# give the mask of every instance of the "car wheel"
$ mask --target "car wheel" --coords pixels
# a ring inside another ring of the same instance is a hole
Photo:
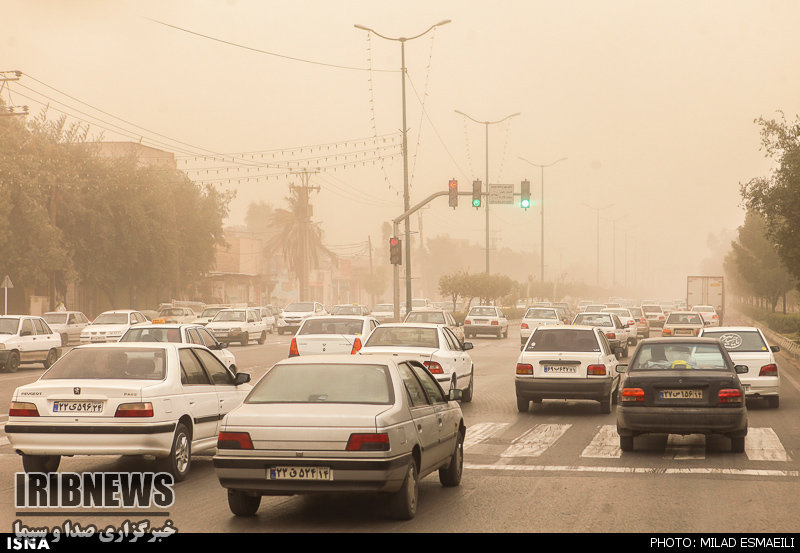
[[[418,474],[416,464],[413,460],[409,465],[404,481],[400,489],[392,495],[390,502],[392,513],[397,519],[404,520],[410,520],[416,515],[418,498]]]
[[[503,334],[503,338],[508,338],[509,332],[508,334],[508,329],[507,327]]]
[[[9,355],[6,362],[5,367],[6,372],[15,372],[19,369],[20,363],[20,356],[18,351],[12,351]]]
[[[58,354],[55,349],[51,349],[48,353],[46,358],[44,362],[44,366],[45,370],[49,369],[56,361],[58,358]]]
[[[241,340],[240,341],[240,345],[245,346],[247,346],[249,343],[249,333],[245,332]]]
[[[470,379],[468,387],[462,391],[462,395],[461,402],[464,403],[468,403],[472,401],[474,389],[474,368],[470,374]]]
[[[464,439],[463,434],[459,431],[457,438],[455,450],[452,456],[448,467],[439,469],[439,475],[440,483],[446,487],[455,487],[460,485],[463,471],[463,443]]]
[[[731,438],[731,451],[734,453],[743,453],[745,450],[745,436],[735,436]]]
[[[776,396],[768,396],[767,399],[769,408],[778,408],[779,406],[779,396],[775,395]]]
[[[262,346],[265,342],[266,338],[266,331],[263,331],[258,340],[258,344]]]
[[[612,408],[614,392],[614,387],[612,386],[608,396],[600,400],[600,409],[601,413],[607,414],[612,412]]]
[[[517,398],[517,407],[519,412],[523,413],[527,413],[529,409],[529,405],[530,401],[527,399],[518,397]]]
[[[633,451],[634,447],[634,436],[619,436],[620,448],[624,452]]]
[[[254,516],[260,507],[261,499],[261,495],[254,495],[238,490],[229,490],[227,495],[229,507],[232,513],[237,516],[248,517]]]
[[[61,456],[59,455],[29,455],[23,454],[22,457],[23,468],[26,473],[47,473],[56,472],[60,464]]]
[[[69,335],[65,333],[60,334],[62,347],[64,347],[68,346],[69,342]]]
[[[168,457],[156,459],[159,471],[168,472],[173,475],[175,481],[181,481],[185,479],[189,471],[191,463],[191,436],[186,426],[182,423],[178,423],[173,440],[172,448]]]

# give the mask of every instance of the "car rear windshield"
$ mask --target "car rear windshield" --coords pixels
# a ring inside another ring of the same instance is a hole
[[[619,317],[631,318],[631,314],[629,310],[625,309],[604,309],[603,312],[615,314]]]
[[[390,346],[433,348],[438,349],[439,345],[438,340],[438,333],[436,328],[406,327],[385,327],[381,326],[376,328],[371,334],[364,347],[377,346],[381,347]]]
[[[761,335],[756,331],[733,331],[715,332],[703,331],[703,337],[714,338],[719,339],[724,348],[730,352],[769,352],[768,346],[764,341]]]
[[[43,315],[43,319],[49,324],[66,324],[68,315],[65,313],[49,313]]]
[[[671,325],[681,324],[702,325],[704,324],[702,319],[699,314],[676,314],[674,313],[669,315],[667,319],[666,324]]]
[[[248,404],[275,403],[333,403],[390,405],[394,403],[391,381],[387,367],[379,365],[345,364],[288,364],[274,366],[255,386],[245,401]]]
[[[100,314],[95,320],[91,323],[95,325],[110,324],[121,324],[125,325],[129,323],[128,313],[120,313],[114,314],[112,313]]]
[[[357,335],[362,333],[362,328],[363,324],[361,320],[340,318],[332,318],[328,319],[316,319],[306,320],[297,334],[304,335],[334,334],[339,335]]]
[[[539,308],[539,309],[532,308],[527,311],[524,317],[528,319],[558,319],[557,313],[554,309],[548,308],[543,309]]]
[[[714,307],[710,306],[694,306],[692,309],[693,312],[699,312],[697,313],[704,312],[715,312],[715,311]]]
[[[658,306],[650,305],[646,305],[641,307],[645,314],[646,313],[663,313],[662,307]]]
[[[213,317],[217,314],[223,309],[221,308],[208,308],[210,309],[206,309],[201,313],[201,317],[205,318],[208,317]]]
[[[676,342],[668,344],[641,344],[629,370],[658,370],[681,369],[719,370],[727,367],[721,348],[715,344],[697,344]]]
[[[433,324],[447,324],[443,313],[439,312],[415,312],[411,311],[405,320],[405,322]]]
[[[589,330],[568,329],[546,330],[538,329],[534,333],[526,348],[526,351],[535,352],[600,352],[600,346],[593,331]]]
[[[640,317],[643,315],[642,310],[641,308],[629,308],[629,311],[633,317]]]
[[[123,337],[118,341],[123,342],[146,342],[169,343],[182,343],[180,328],[134,328],[127,331]]]
[[[587,314],[583,313],[576,316],[574,323],[576,325],[601,326],[602,327],[613,327],[615,326],[611,315],[595,314]]]
[[[165,360],[166,352],[162,349],[144,349],[103,348],[89,347],[87,348],[76,348],[68,352],[59,360],[42,376],[40,380],[71,379],[108,379],[163,380],[165,376]]]
[[[335,307],[333,310],[333,314],[340,315],[361,315],[361,308],[356,306],[343,306],[341,307]]]
[[[474,307],[469,310],[469,315],[476,316],[497,316],[496,309],[492,307]]]

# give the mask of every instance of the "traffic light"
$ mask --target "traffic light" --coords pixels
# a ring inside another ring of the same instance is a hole
[[[472,205],[477,208],[481,206],[482,198],[482,182],[479,180],[474,180],[473,183],[472,201]]]
[[[449,189],[448,187],[449,195],[449,206],[455,209],[458,205],[458,185],[457,180],[451,179],[449,182]]]
[[[530,183],[527,179],[521,182],[521,196],[520,205],[523,209],[527,209],[531,206],[530,195]]]
[[[390,247],[390,263],[394,265],[402,265],[402,243],[400,239],[395,237],[391,237],[389,241]]]

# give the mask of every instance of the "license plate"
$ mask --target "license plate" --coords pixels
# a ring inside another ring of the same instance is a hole
[[[475,324],[485,324],[489,321],[482,319],[476,319],[475,322]]]
[[[751,386],[748,384],[742,384],[743,389],[746,393],[747,392],[749,391]]]
[[[692,336],[695,334],[694,331],[690,330],[676,330],[675,333],[675,335],[687,335]]]
[[[95,401],[54,401],[53,406],[53,413],[101,413],[103,410],[103,402]]]
[[[320,481],[329,481],[333,480],[332,476],[332,472],[329,467],[302,467],[281,466],[277,467],[267,467],[267,480],[273,480]]]
[[[660,399],[702,399],[703,395],[701,390],[661,390],[659,394]]]
[[[577,366],[544,366],[544,373],[574,374],[577,372]]]
[[[90,339],[91,342],[105,342],[106,340],[104,336],[92,336]]]

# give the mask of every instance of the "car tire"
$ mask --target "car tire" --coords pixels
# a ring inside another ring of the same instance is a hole
[[[392,495],[390,502],[391,511],[394,517],[400,520],[408,520],[413,519],[416,514],[418,501],[418,471],[416,466],[416,462],[412,461],[409,465],[402,485],[400,489]]]
[[[61,459],[61,455],[29,455],[23,454],[22,457],[23,468],[26,473],[49,473],[56,472],[60,464]]]
[[[633,451],[634,447],[634,436],[624,436],[620,435],[619,437],[620,449],[625,452]]]
[[[508,330],[506,327],[506,329],[503,333],[503,339],[508,338]]]
[[[266,338],[266,331],[263,331],[258,340],[258,344],[262,346],[265,342]]]
[[[57,350],[53,348],[48,352],[47,356],[43,362],[45,370],[49,369],[56,361],[58,358],[58,354]]]
[[[18,351],[12,351],[9,355],[6,361],[5,367],[5,371],[13,373],[19,369],[20,363],[20,356]]]
[[[244,517],[250,517],[254,516],[260,507],[261,499],[261,495],[253,495],[243,491],[229,489],[227,494],[229,507],[232,513],[237,516]]]
[[[773,396],[769,396],[767,397],[768,407],[773,409],[779,407],[779,397],[780,396],[777,395]]]
[[[245,332],[241,340],[240,341],[240,345],[245,346],[247,346],[249,343],[250,338],[249,337],[249,333]]]
[[[519,412],[523,413],[527,413],[529,410],[530,400],[529,400],[525,398],[520,398],[518,395],[517,400],[517,407]]]
[[[608,414],[612,412],[612,409],[614,390],[612,385],[612,389],[610,392],[608,397],[603,398],[600,402],[600,412],[604,414]]]
[[[191,463],[191,435],[187,427],[182,423],[178,423],[173,439],[172,447],[169,456],[156,459],[158,469],[163,472],[167,472],[171,474],[176,482],[183,481],[186,477],[189,471]]]
[[[61,337],[61,341],[62,347],[67,347],[69,344],[69,336],[67,333],[63,333],[59,336]]]
[[[731,451],[734,453],[743,453],[745,450],[745,436],[734,436],[729,439],[731,439]]]
[[[439,480],[443,487],[455,487],[459,486],[462,478],[463,468],[463,447],[464,437],[462,432],[458,433],[454,452],[447,468],[439,468]]]
[[[468,387],[463,390],[461,400],[462,403],[468,403],[472,401],[474,390],[474,369],[472,369],[470,375],[470,379]]]

